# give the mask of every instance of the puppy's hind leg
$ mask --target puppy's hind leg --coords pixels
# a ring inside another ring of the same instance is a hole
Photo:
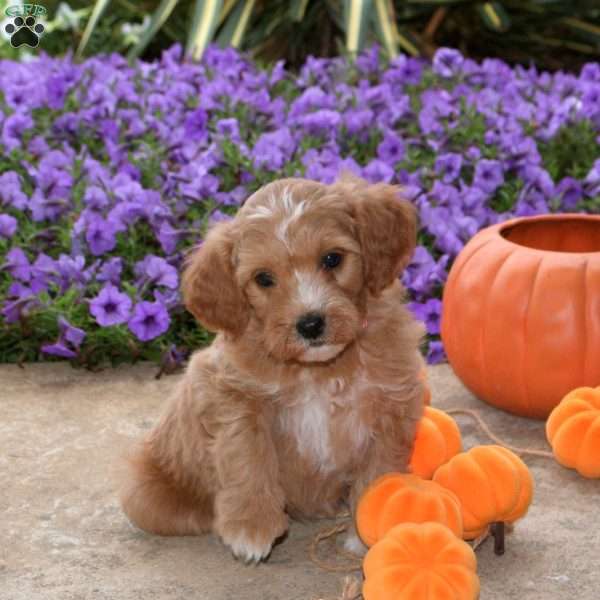
[[[132,524],[146,531],[161,535],[197,535],[210,530],[213,522],[213,497],[208,494],[203,495],[197,491],[188,489],[174,480],[159,463],[153,455],[151,444],[147,441],[141,443],[128,458],[126,471],[122,475],[120,489],[120,500],[124,511]]]

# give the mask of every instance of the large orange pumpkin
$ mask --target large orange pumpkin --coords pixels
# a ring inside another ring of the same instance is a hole
[[[397,525],[388,532],[385,537],[372,547],[366,555],[363,565],[365,580],[363,588],[364,600],[475,600],[479,597],[480,583],[476,573],[477,561],[472,548],[453,534],[448,528],[438,523],[429,522],[420,524],[408,523]]]
[[[546,424],[547,437],[558,462],[564,466],[576,469],[582,476],[590,478],[600,478],[600,386],[594,389],[586,387],[576,389],[569,393],[553,411]]]
[[[426,405],[422,419],[417,426],[416,434],[410,464],[411,472],[425,479],[431,479],[437,469],[455,455],[461,451],[462,443],[460,431],[455,421],[451,416],[440,410]]]
[[[450,528],[458,537],[462,537],[463,532],[461,508],[455,495],[447,489],[431,481],[424,480],[415,475],[398,473],[389,473],[378,478],[369,486],[360,499],[356,511],[356,522],[358,534],[367,546],[371,546],[379,540],[394,526],[403,522],[411,522],[420,523],[430,521],[440,522]]]
[[[512,220],[486,228],[472,238],[454,262],[444,289],[441,334],[448,360],[459,377],[474,394],[491,404],[516,414],[545,419],[566,393],[577,387],[600,385],[600,232],[600,215],[554,214]]]
[[[490,445],[476,447],[455,456],[447,463],[439,468],[434,475],[434,481],[447,488],[455,494],[461,504],[465,539],[475,539],[485,530],[486,526],[494,522],[513,522],[524,515],[528,509],[533,495],[533,480],[531,474],[523,461],[512,452],[501,446]]]

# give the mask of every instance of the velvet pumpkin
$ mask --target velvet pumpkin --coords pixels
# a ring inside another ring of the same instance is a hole
[[[441,333],[446,354],[455,373],[476,396],[495,406],[516,414],[544,419],[568,392],[577,387],[598,385],[600,381],[600,232],[600,215],[554,214],[514,219],[483,229],[467,243],[454,262],[444,288]]]
[[[439,523],[430,522],[421,524],[409,523],[399,524],[392,529],[368,551],[363,564],[365,579],[363,587],[364,600],[475,600],[479,597],[480,585],[476,571],[477,563],[475,555],[471,547],[452,533],[450,529]]]
[[[425,479],[431,479],[436,469],[462,450],[462,443],[460,431],[454,419],[443,411],[426,405],[423,417],[417,427],[414,445],[410,463],[411,472]]]
[[[402,522],[416,522],[437,521],[449,527],[458,537],[462,537],[463,530],[460,504],[455,495],[447,489],[431,481],[424,480],[415,475],[396,473],[389,473],[378,478],[368,487],[360,499],[356,511],[356,522],[358,534],[367,546],[371,546],[384,536],[389,529]]]
[[[433,481],[452,491],[459,500],[462,512],[465,539],[473,539],[479,536],[490,523],[497,522],[513,522],[523,516],[527,511],[533,497],[533,480],[528,468],[514,453],[500,446],[491,445],[474,447],[468,451],[456,455],[447,463],[439,468],[434,475]]]
[[[557,461],[563,466],[575,469],[584,477],[593,478],[600,478],[600,386],[595,388],[586,387],[578,388],[570,392],[552,412],[546,424],[546,431],[547,437]]]

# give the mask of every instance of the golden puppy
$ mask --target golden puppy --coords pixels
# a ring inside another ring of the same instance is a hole
[[[332,516],[348,503],[352,511],[366,485],[385,471],[406,471],[413,444],[416,424],[422,413],[423,389],[418,374],[423,362],[417,349],[424,331],[402,304],[403,292],[398,276],[411,257],[416,237],[416,214],[411,204],[399,198],[397,188],[384,184],[370,185],[359,179],[345,178],[330,186],[303,179],[279,180],[264,187],[250,197],[233,221],[215,226],[199,249],[192,254],[183,275],[183,295],[187,307],[205,327],[219,333],[211,346],[194,354],[160,421],[131,456],[131,470],[120,492],[123,509],[133,523],[147,531],[167,535],[185,535],[213,531],[244,561],[263,560],[288,526],[288,517]],[[347,548],[360,551],[360,543],[353,530],[347,540]]]

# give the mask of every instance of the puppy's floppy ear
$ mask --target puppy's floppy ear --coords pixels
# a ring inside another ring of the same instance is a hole
[[[406,200],[401,199],[399,187],[386,184],[378,184],[370,185],[359,179],[343,179],[342,183],[351,202],[351,211],[356,223],[365,263],[365,276],[368,289],[372,294],[377,295],[397,278],[410,261],[416,244],[417,216],[415,207]]]
[[[247,301],[235,278],[233,253],[235,241],[234,224],[224,223],[216,226],[210,231],[202,245],[187,258],[182,278],[182,292],[185,305],[201,324],[211,331],[224,331],[236,336],[242,333],[248,323],[249,309]]]

